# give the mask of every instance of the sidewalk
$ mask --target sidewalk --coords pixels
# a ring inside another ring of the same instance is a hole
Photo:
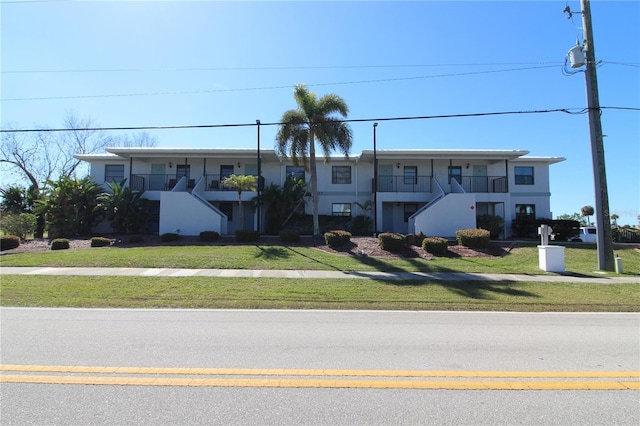
[[[559,274],[543,274],[537,275],[515,274],[497,274],[446,272],[393,272],[359,271],[313,270],[272,270],[204,269],[152,268],[102,268],[72,267],[0,267],[0,275],[39,275],[62,276],[131,276],[154,277],[213,277],[236,278],[282,278],[305,279],[384,279],[442,281],[513,281],[550,282],[590,283],[612,284],[629,283],[640,284],[640,276],[595,276],[591,277]]]

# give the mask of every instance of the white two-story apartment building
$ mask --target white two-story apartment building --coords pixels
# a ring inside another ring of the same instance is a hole
[[[476,215],[489,214],[501,216],[505,222],[504,237],[510,237],[510,224],[517,215],[551,218],[550,199],[549,166],[565,159],[561,157],[535,157],[522,150],[399,149],[395,150],[364,150],[359,155],[332,157],[326,163],[319,157],[317,164],[320,215],[356,216],[364,213],[373,219],[376,232],[421,233],[430,236],[453,237],[457,229],[476,228]],[[231,174],[260,175],[261,185],[276,184],[282,186],[287,176],[293,174],[309,182],[310,174],[289,159],[282,159],[272,150],[260,150],[260,160],[256,149],[220,148],[118,148],[108,148],[105,154],[77,155],[76,158],[90,163],[90,174],[97,183],[125,180],[132,189],[144,190],[144,197],[151,201],[154,222],[148,231],[161,233],[177,232],[183,235],[197,235],[202,231],[217,231],[222,235],[231,234],[238,229],[264,230],[262,212],[253,210],[248,203],[243,203],[245,224],[238,224],[238,193],[232,188],[224,187],[220,181]],[[248,201],[257,196],[255,192],[242,192],[243,201]],[[366,212],[357,207],[371,201],[374,208]],[[307,214],[312,210],[308,202]]]

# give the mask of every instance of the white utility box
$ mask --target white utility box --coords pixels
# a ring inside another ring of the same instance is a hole
[[[550,246],[548,245],[544,246],[538,246],[539,256],[539,268],[547,272],[565,272],[564,246]]]

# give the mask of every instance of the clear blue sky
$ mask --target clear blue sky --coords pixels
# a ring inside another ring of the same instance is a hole
[[[350,105],[349,119],[365,119],[569,108],[576,112],[587,106],[584,73],[567,76],[561,71],[568,50],[583,38],[581,16],[570,19],[561,12],[568,3],[573,11],[580,11],[580,1],[362,2],[224,2],[1,1],[1,122],[21,128],[40,126],[60,127],[68,110],[108,127],[212,124],[277,122],[284,111],[295,107],[291,87],[302,81],[318,94],[337,93]],[[578,212],[583,205],[595,205],[587,114],[547,113],[543,114],[380,122],[377,131],[378,149],[420,148],[526,149],[534,156],[563,156],[567,161],[551,166],[551,207],[554,215]],[[591,6],[597,59],[603,61],[597,72],[601,106],[640,108],[640,1],[593,1]],[[611,212],[620,215],[620,224],[636,224],[640,208],[640,111],[603,110],[602,118]],[[162,147],[256,147],[256,128],[152,131]],[[372,147],[372,123],[352,123],[354,138],[353,154]],[[272,149],[276,126],[262,126],[262,149]]]

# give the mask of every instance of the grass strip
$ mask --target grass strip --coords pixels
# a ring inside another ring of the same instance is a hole
[[[362,309],[385,310],[485,310],[497,311],[634,312],[640,311],[640,286],[636,284],[618,284],[612,285],[572,283],[500,282],[447,282],[383,280],[321,280],[301,279],[297,280],[269,278],[151,277],[76,277],[4,275],[0,284],[0,306],[112,308],[292,309]]]
[[[432,259],[412,258],[385,259],[366,256],[350,256],[326,252],[312,247],[295,247],[259,245],[203,246],[164,246],[129,248],[97,248],[78,250],[67,250],[33,253],[19,253],[1,256],[1,266],[74,267],[120,267],[214,269],[259,269],[365,271],[447,272],[525,274],[545,274],[538,267],[538,252],[536,247],[516,247],[505,256],[490,258],[459,258],[437,257]],[[589,276],[602,276],[593,272],[597,270],[597,253],[594,247],[566,247],[565,252],[565,268],[567,272]],[[616,248],[616,254],[622,258],[625,275],[640,276],[640,252],[632,247]]]

